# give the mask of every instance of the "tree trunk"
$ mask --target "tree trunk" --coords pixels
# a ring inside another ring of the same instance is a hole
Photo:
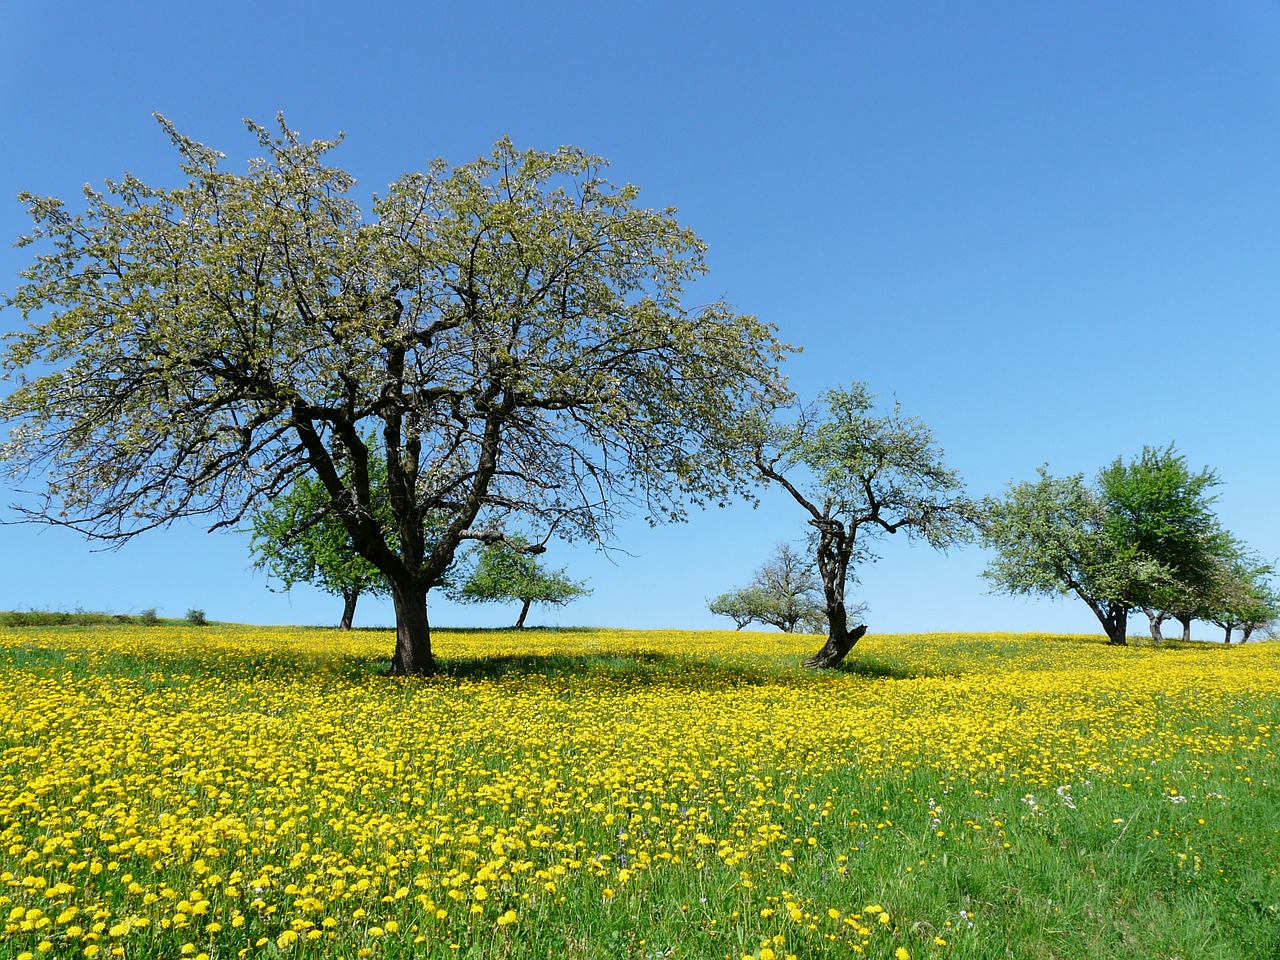
[[[396,650],[390,673],[399,676],[432,674],[436,667],[431,648],[430,630],[427,612],[427,591],[412,585],[403,586],[392,582],[392,595],[396,618]]]
[[[1178,617],[1178,619],[1182,625],[1183,629],[1182,638],[1184,642],[1191,642],[1191,628],[1192,616],[1186,616],[1184,617]]]
[[[1128,609],[1109,610],[1106,618],[1102,621],[1111,645],[1127,645],[1127,631]]]
[[[1224,627],[1225,635],[1224,642],[1229,645],[1231,642],[1231,640],[1233,629],[1231,626]]]
[[[339,626],[339,630],[350,630],[353,624],[353,620],[359,594],[358,590],[343,593],[344,604],[344,608],[341,620]]]
[[[843,603],[838,603],[828,613],[830,627],[828,639],[819,651],[804,661],[804,666],[809,668],[826,669],[838,665],[867,631],[866,625],[859,625],[850,632],[847,628],[847,616]]]
[[[1159,644],[1163,643],[1162,625],[1163,621],[1167,618],[1167,614],[1148,608],[1144,608],[1144,612],[1148,616],[1151,635],[1154,643]]]
[[[1251,624],[1241,628],[1241,634],[1239,642],[1243,644],[1249,640],[1254,629],[1254,628]]]
[[[1085,601],[1103,627],[1111,645],[1127,645],[1127,630],[1128,608],[1119,606],[1107,601],[1098,599],[1076,586],[1075,591],[1080,598]]]
[[[522,629],[525,623],[526,617],[529,611],[532,601],[531,599],[525,599],[520,613],[515,625],[515,629]]]

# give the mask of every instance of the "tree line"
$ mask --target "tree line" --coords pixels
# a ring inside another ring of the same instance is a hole
[[[1267,565],[1191,509],[1217,478],[1194,480],[1190,501],[1160,500],[1127,465],[1092,488],[1078,478],[1013,486],[1001,502],[971,500],[926,426],[897,408],[879,412],[865,383],[834,389],[805,404],[788,389],[781,367],[792,349],[772,326],[721,301],[688,308],[684,291],[705,269],[705,243],[669,209],[644,208],[635,185],[610,182],[604,160],[572,147],[521,151],[505,138],[477,160],[452,167],[442,160],[395,180],[363,210],[351,175],[328,160],[342,139],[305,141],[279,117],[274,128],[247,123],[260,155],[239,172],[225,168],[225,156],[157,118],[175,150],[185,183],[168,189],[128,176],[85,191],[79,211],[52,197],[21,193],[34,227],[18,244],[40,248],[2,308],[19,310],[29,327],[10,336],[1,363],[16,386],[0,403],[9,432],[0,453],[15,482],[35,481],[22,515],[116,544],[183,518],[204,518],[211,529],[252,527],[259,563],[285,584],[310,581],[343,596],[349,620],[360,592],[386,592],[396,613],[393,674],[434,670],[427,600],[431,589],[452,591],[457,598],[560,602],[584,587],[536,562],[552,539],[608,544],[621,517],[636,513],[654,523],[683,521],[692,509],[772,490],[793,504],[809,531],[804,563],[791,556],[792,571],[762,568],[751,619],[760,620],[770,585],[807,582],[799,606],[767,615],[784,628],[824,626],[827,641],[808,663],[833,667],[867,630],[846,591],[882,537],[899,533],[941,549],[980,536],[1000,554],[988,574],[1001,590],[1073,593],[1088,603],[1117,643],[1131,610],[1204,619],[1234,604],[1230,629],[1257,630],[1263,621],[1242,597],[1269,603]]]

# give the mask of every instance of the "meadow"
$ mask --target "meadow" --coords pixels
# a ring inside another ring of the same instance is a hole
[[[727,958],[1261,958],[1280,957],[1280,644],[1108,647],[1101,638],[1017,635],[867,636],[842,670],[814,673],[797,666],[818,641],[757,632],[436,631],[445,673],[425,680],[381,676],[393,639],[384,631],[104,625],[0,629],[0,958],[38,958]]]

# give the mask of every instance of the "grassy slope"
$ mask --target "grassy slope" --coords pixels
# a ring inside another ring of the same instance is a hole
[[[855,956],[1272,958],[1280,955],[1280,851],[1276,719],[1280,714],[1280,649],[1274,645],[1111,648],[1091,638],[965,635],[866,638],[846,670],[816,676],[795,666],[816,641],[765,634],[593,631],[443,631],[436,637],[447,673],[423,682],[380,677],[391,637],[381,632],[110,627],[0,630],[0,786],[0,955],[104,956],[236,956],[789,957]]]

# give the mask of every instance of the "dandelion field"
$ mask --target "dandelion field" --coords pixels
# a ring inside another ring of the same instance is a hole
[[[1097,638],[1012,635],[867,636],[842,670],[815,674],[796,665],[817,641],[775,634],[593,631],[436,631],[444,676],[398,680],[379,675],[392,645],[389,633],[234,627],[0,628],[0,957],[295,958],[313,957],[712,958],[1273,958],[1280,955],[1280,644],[1108,647]]]

